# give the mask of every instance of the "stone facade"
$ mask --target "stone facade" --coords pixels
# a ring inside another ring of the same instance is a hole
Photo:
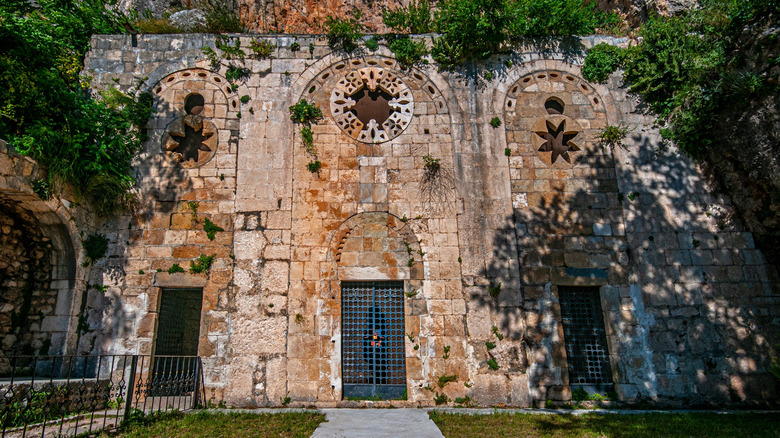
[[[136,211],[96,226],[112,240],[108,258],[81,273],[109,289],[76,310],[90,326],[83,338],[61,343],[83,353],[154,354],[160,296],[165,288],[195,288],[204,291],[197,353],[204,358],[205,385],[210,399],[238,406],[279,406],[287,396],[297,405],[348,406],[366,403],[346,400],[342,378],[342,283],[356,281],[402,281],[403,287],[407,399],[393,404],[427,406],[446,400],[496,406],[535,406],[571,400],[574,385],[564,326],[563,290],[597,294],[596,320],[603,324],[606,360],[603,390],[620,402],[645,401],[675,406],[775,403],[776,382],[767,371],[777,340],[780,285],[775,268],[767,265],[748,232],[728,220],[729,201],[710,192],[695,165],[672,149],[663,147],[650,119],[640,113],[615,74],[607,85],[591,84],[581,79],[577,56],[530,50],[487,66],[497,72],[493,81],[469,71],[442,73],[433,68],[401,68],[386,48],[347,56],[330,51],[322,37],[262,37],[277,45],[271,59],[226,60],[214,71],[200,48],[214,45],[213,35],[166,36],[96,36],[85,66],[96,87],[142,85],[155,95],[155,115],[149,126],[150,139],[135,164],[140,203]],[[303,98],[318,105],[324,116],[310,126],[314,148],[305,148],[301,127],[291,120],[288,108]],[[629,126],[623,149],[600,146],[597,136],[607,125]],[[167,273],[175,263],[186,269],[200,256],[215,257],[208,273]],[[248,69],[249,76],[232,84],[225,77],[230,64]],[[602,41],[621,44],[620,39],[583,38],[583,48]],[[293,41],[314,50],[290,51]],[[209,222],[222,229],[208,236]],[[244,47],[252,38],[240,35]]]

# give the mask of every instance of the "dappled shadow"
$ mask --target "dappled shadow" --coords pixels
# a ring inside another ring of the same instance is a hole
[[[776,399],[776,382],[768,373],[772,344],[778,337],[775,302],[777,277],[774,267],[764,265],[761,253],[754,249],[751,236],[728,217],[728,205],[702,188],[703,181],[693,163],[673,150],[658,148],[656,137],[639,130],[625,142],[628,149],[605,154],[596,153],[594,144],[578,165],[578,169],[592,169],[591,174],[580,178],[551,179],[548,191],[526,192],[528,206],[515,207],[513,217],[506,217],[504,227],[494,231],[493,256],[481,274],[488,280],[470,299],[470,306],[489,309],[498,327],[507,337],[523,340],[529,360],[528,376],[531,387],[540,386],[539,398],[567,382],[566,363],[559,325],[560,312],[555,285],[561,284],[602,285],[601,292],[616,383],[622,384],[622,398],[656,399],[685,406],[770,402]],[[506,271],[507,259],[519,260],[519,283]],[[515,308],[521,309],[525,319],[523,328],[511,320]],[[498,296],[490,294],[498,283],[503,284]]]

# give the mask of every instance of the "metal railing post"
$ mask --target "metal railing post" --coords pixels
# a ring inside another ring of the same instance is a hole
[[[196,409],[198,405],[199,401],[200,384],[201,366],[201,357],[195,357],[196,365],[195,367],[194,384],[191,409]]]
[[[128,385],[126,393],[126,397],[124,409],[123,422],[128,421],[132,405],[132,400],[134,393],[135,380],[138,356],[131,356],[131,361],[130,374],[128,380]]]

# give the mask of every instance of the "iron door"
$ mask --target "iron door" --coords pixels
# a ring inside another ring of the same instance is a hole
[[[396,399],[402,397],[406,389],[404,329],[403,281],[387,281],[385,282],[342,282],[342,370],[344,397]]]

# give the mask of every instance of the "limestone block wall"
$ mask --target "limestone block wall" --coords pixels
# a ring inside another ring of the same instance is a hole
[[[775,400],[774,384],[766,371],[777,335],[777,279],[775,269],[766,265],[748,233],[727,220],[728,201],[710,194],[695,166],[671,149],[662,149],[651,119],[638,112],[615,75],[607,85],[589,84],[580,77],[579,58],[561,53],[529,50],[486,66],[497,73],[492,81],[475,71],[438,72],[434,66],[402,68],[384,46],[375,52],[331,53],[324,39],[310,36],[237,36],[243,48],[260,38],[277,45],[269,59],[226,59],[212,67],[201,48],[214,46],[213,35],[96,36],[85,67],[96,87],[142,83],[155,97],[156,115],[149,125],[150,140],[135,165],[141,203],[135,212],[107,223],[116,271],[102,308],[99,350],[151,354],[154,350],[159,294],[163,288],[202,288],[204,297],[198,353],[204,358],[208,397],[241,406],[280,405],[288,396],[293,404],[327,406],[362,405],[344,398],[342,285],[355,281],[401,281],[407,400],[393,403],[424,406],[445,402],[524,406],[571,400],[573,388],[560,300],[562,291],[596,291],[604,326],[609,369],[605,388],[615,400],[685,404],[724,404]],[[290,120],[288,108],[303,98],[319,106],[324,116],[310,125],[314,148],[304,148],[302,125]],[[628,126],[632,132],[621,150],[599,145],[597,134],[607,125]],[[175,262],[187,269],[190,261],[203,254],[216,256],[208,274],[166,273]],[[203,229],[206,218],[223,229],[210,240]],[[227,82],[227,71],[245,67],[248,77]],[[618,39],[583,38],[580,49],[603,40],[618,44]],[[310,50],[291,51],[292,42]]]

